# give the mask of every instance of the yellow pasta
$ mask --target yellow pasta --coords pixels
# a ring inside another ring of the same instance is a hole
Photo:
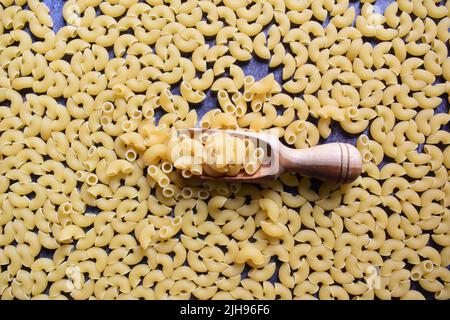
[[[0,33],[0,264],[4,266],[0,275],[0,296],[5,299],[302,299],[423,299],[432,293],[435,299],[449,300],[449,145],[447,84],[450,78],[448,5],[429,0],[394,0],[380,13],[371,1],[363,1],[358,12],[349,1],[161,1],[65,1],[61,14],[67,25],[57,30],[49,10],[42,1],[2,1]],[[352,135],[364,161],[362,176],[349,185],[335,186],[325,182],[317,186],[308,179],[287,173],[270,185],[231,184],[222,181],[204,182],[190,178],[202,174],[219,177],[255,173],[269,154],[251,141],[229,134],[209,133],[197,140],[182,130],[198,126],[202,128],[261,131],[266,130],[298,150],[322,143],[337,129]],[[261,72],[251,75],[241,62],[256,63]],[[210,108],[210,94],[219,102]],[[207,105],[211,110],[203,114],[198,108]]]

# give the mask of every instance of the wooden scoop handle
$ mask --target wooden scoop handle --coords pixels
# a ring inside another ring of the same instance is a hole
[[[295,149],[289,148],[283,145],[280,150],[280,165],[284,171],[296,172],[303,175],[327,181],[331,181],[339,184],[353,181],[361,174],[362,168],[362,160],[359,151],[352,145],[344,143],[329,143],[305,149]]]

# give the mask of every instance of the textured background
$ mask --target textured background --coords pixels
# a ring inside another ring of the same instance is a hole
[[[246,75],[253,75],[257,81],[268,74],[273,72],[276,80],[280,83],[282,83],[281,74],[281,68],[269,68],[268,61],[263,61],[257,57],[245,63],[239,62],[236,63],[242,68]],[[62,15],[62,8],[65,1],[63,0],[42,0],[49,8],[53,20],[55,32],[66,24]],[[357,136],[348,134],[341,129],[339,125],[334,120],[331,125],[332,133],[327,139],[321,139],[321,143],[332,142],[346,142],[354,144],[356,143]],[[215,92],[209,90],[206,94],[207,98],[200,104],[194,107],[198,111],[199,118],[207,111],[218,106]],[[379,0],[374,3],[376,12],[383,13],[386,6],[393,0]],[[356,8],[356,13],[359,14],[362,4],[358,1],[350,0],[350,4]],[[174,85],[171,90],[174,94],[179,94],[179,89],[178,85]],[[449,109],[442,105],[435,111],[440,112],[445,112]],[[210,45],[214,45],[214,41],[212,40],[207,41]],[[316,119],[307,119],[312,122],[316,124]],[[324,26],[328,25],[328,21],[324,21]],[[266,32],[269,29],[270,25],[265,28]],[[383,161],[381,165],[385,164]]]
[[[257,81],[273,71],[276,80],[282,84],[281,73],[281,68],[269,68],[268,61],[263,61],[256,57],[250,61],[245,63],[239,62],[236,63],[242,68],[246,75],[253,75]],[[63,0],[43,0],[50,10],[54,25],[53,27],[55,32],[65,25],[65,22],[62,15]],[[333,121],[331,126],[332,130],[332,134],[326,139],[321,139],[320,143],[333,142],[337,141],[355,144],[358,135],[350,135],[343,131],[337,123]],[[218,106],[215,92],[208,91],[206,99],[200,104],[193,107],[198,111],[199,118],[207,111]],[[377,12],[382,13],[388,4],[393,1],[387,0],[379,0],[374,3]],[[449,108],[447,100],[447,96],[443,98],[443,104],[436,109],[434,113],[444,112],[448,112]],[[412,281],[411,287],[422,292],[428,299],[433,299],[433,295],[423,290]],[[350,4],[355,7],[358,15],[362,4],[358,1],[350,0]],[[171,92],[179,94],[179,86],[172,86]],[[210,45],[214,45],[214,40],[206,40]],[[309,118],[309,121],[316,123],[318,120]],[[386,157],[380,165],[381,168],[386,162]],[[324,26],[328,25],[328,21],[324,21]],[[422,150],[422,146],[419,146],[419,150]],[[265,28],[266,32],[270,25]],[[64,104],[64,99],[60,102]],[[364,131],[367,135],[368,130]],[[437,82],[440,82],[439,77]],[[157,117],[162,114],[156,115]]]
[[[246,63],[238,62],[236,63],[242,68],[246,75],[253,75],[257,81],[273,71],[276,80],[280,83],[282,83],[281,74],[281,68],[269,68],[268,61],[263,61],[256,57],[255,58]],[[66,24],[62,15],[63,0],[45,0],[43,1],[50,9],[50,13],[53,20],[55,32]],[[332,135],[327,139],[320,142],[329,142],[340,141],[344,142],[355,143],[357,137],[347,134],[341,130],[339,125],[333,121],[332,127],[333,131]],[[205,112],[217,106],[218,108],[218,105],[215,92],[209,91],[207,93],[207,98],[200,104],[196,108],[200,119]],[[391,1],[383,0],[381,1],[377,1],[376,4],[382,13],[386,5]],[[351,5],[355,6],[357,10],[357,14],[360,12],[361,2],[351,0]],[[172,86],[171,92],[178,94],[178,86]],[[214,41],[210,40],[208,43],[214,45]],[[329,22],[325,21],[324,26]],[[267,31],[270,26],[265,28]]]

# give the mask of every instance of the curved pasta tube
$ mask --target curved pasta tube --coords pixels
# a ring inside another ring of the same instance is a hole
[[[204,100],[206,96],[203,92],[198,90],[194,91],[190,83],[183,81],[180,87],[180,90],[183,97],[185,99],[189,102],[196,103],[198,103]]]

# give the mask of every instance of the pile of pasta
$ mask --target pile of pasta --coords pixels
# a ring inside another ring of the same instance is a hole
[[[113,0],[67,0],[62,8],[66,25],[55,31],[47,6],[37,0],[0,0],[0,298],[5,299],[394,299],[450,299],[450,185],[448,172],[450,165],[448,94],[450,86],[449,29],[449,1],[443,4],[430,0],[398,0],[381,9],[374,0],[351,3],[347,0],[213,0]],[[364,159],[363,175],[351,184],[337,186],[286,173],[271,185],[246,185],[186,180],[174,168],[166,153],[173,131],[196,126],[198,120],[203,128],[273,130],[289,145],[300,149],[322,143],[338,127],[355,137]],[[244,72],[246,63],[254,58],[264,62],[272,75],[258,80]],[[217,107],[199,119],[196,110],[210,92],[217,94]],[[156,121],[155,112],[163,115]]]
[[[194,175],[200,175],[204,174],[211,177],[230,176],[235,176],[240,173],[244,173],[248,175],[253,175],[262,165],[268,146],[261,143],[256,139],[248,137],[244,138],[230,134],[225,131],[218,131],[216,132],[200,132],[193,135],[188,132],[182,133],[169,141],[168,148],[169,158],[175,168],[181,170],[181,175],[185,178],[189,178]]]

